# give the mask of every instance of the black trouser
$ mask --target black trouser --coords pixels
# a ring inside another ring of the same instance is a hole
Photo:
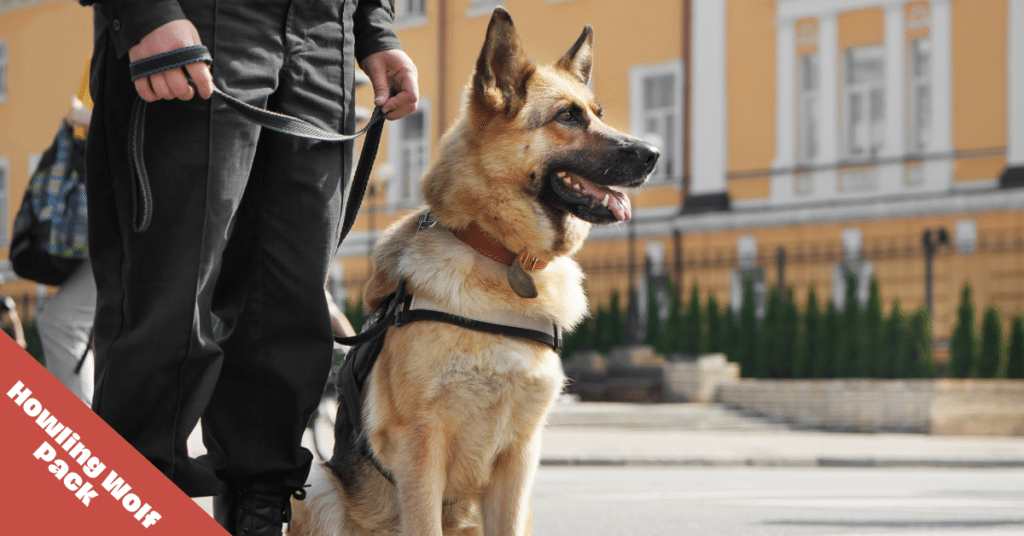
[[[100,34],[94,51],[92,89],[96,101],[88,147],[90,253],[99,290],[95,331],[97,366],[94,410],[189,496],[215,495],[219,480],[261,480],[301,488],[313,457],[300,443],[305,424],[318,402],[331,361],[332,333],[323,289],[329,264],[337,244],[343,165],[347,146],[304,140],[255,127],[218,100],[164,101],[148,105],[145,127],[145,155],[154,201],[152,225],[145,232],[133,232],[133,185],[127,157],[127,123],[135,92],[128,75],[127,58],[118,58],[110,38]],[[251,104],[302,118],[326,128],[344,130],[347,79],[342,56],[342,0],[302,1],[184,0],[181,5],[213,55],[213,78],[220,88]],[[208,459],[189,459],[185,440],[201,416]],[[210,313],[222,322],[215,336]]]

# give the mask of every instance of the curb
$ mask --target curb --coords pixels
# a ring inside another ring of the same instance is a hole
[[[609,467],[618,466],[641,467],[663,467],[667,466],[692,467],[817,467],[844,468],[1008,468],[1024,468],[1024,459],[990,460],[899,459],[871,458],[844,458],[826,457],[811,459],[785,459],[763,458],[727,459],[691,458],[647,459],[609,458],[562,458],[550,457],[540,459],[540,465],[555,467],[577,466],[586,467]]]

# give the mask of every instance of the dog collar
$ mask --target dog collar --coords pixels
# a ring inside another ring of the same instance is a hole
[[[517,259],[524,270],[531,271],[544,269],[549,263],[530,255],[526,252],[517,255],[499,242],[497,238],[485,231],[474,222],[465,228],[451,231],[455,236],[481,254],[507,266],[512,266]]]

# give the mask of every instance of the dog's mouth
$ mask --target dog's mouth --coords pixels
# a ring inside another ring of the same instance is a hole
[[[615,221],[625,222],[631,220],[631,202],[625,193],[612,187],[597,185],[573,173],[566,171],[558,171],[552,175],[551,182],[554,190],[560,198],[574,206],[576,215],[593,223],[609,223]]]

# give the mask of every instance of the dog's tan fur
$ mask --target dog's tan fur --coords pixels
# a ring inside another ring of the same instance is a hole
[[[410,292],[446,304],[452,312],[471,317],[490,311],[508,311],[547,319],[568,330],[580,322],[588,310],[580,268],[571,257],[582,245],[591,224],[575,216],[545,208],[539,194],[545,183],[539,172],[555,157],[586,158],[601,137],[615,132],[598,119],[600,108],[586,84],[590,74],[592,32],[588,26],[574,47],[554,66],[535,66],[527,60],[507,12],[495,10],[477,69],[467,91],[461,117],[440,143],[439,159],[422,179],[424,196],[439,225],[417,232],[416,214],[407,216],[384,232],[373,255],[374,270],[364,294],[368,307],[375,310],[403,277]],[[353,482],[344,484],[329,470],[315,467],[307,500],[294,502],[292,536],[530,534],[529,494],[539,457],[541,429],[550,408],[564,385],[558,354],[538,342],[477,332],[437,322],[416,322],[389,330],[384,348],[367,382],[362,418],[372,449],[397,480],[396,488],[367,462],[354,469]],[[531,300],[519,297],[509,286],[506,267],[474,251],[451,233],[475,223],[516,253],[525,252],[551,264],[532,273],[539,295]],[[586,130],[536,122],[572,102],[582,109],[588,123]]]

